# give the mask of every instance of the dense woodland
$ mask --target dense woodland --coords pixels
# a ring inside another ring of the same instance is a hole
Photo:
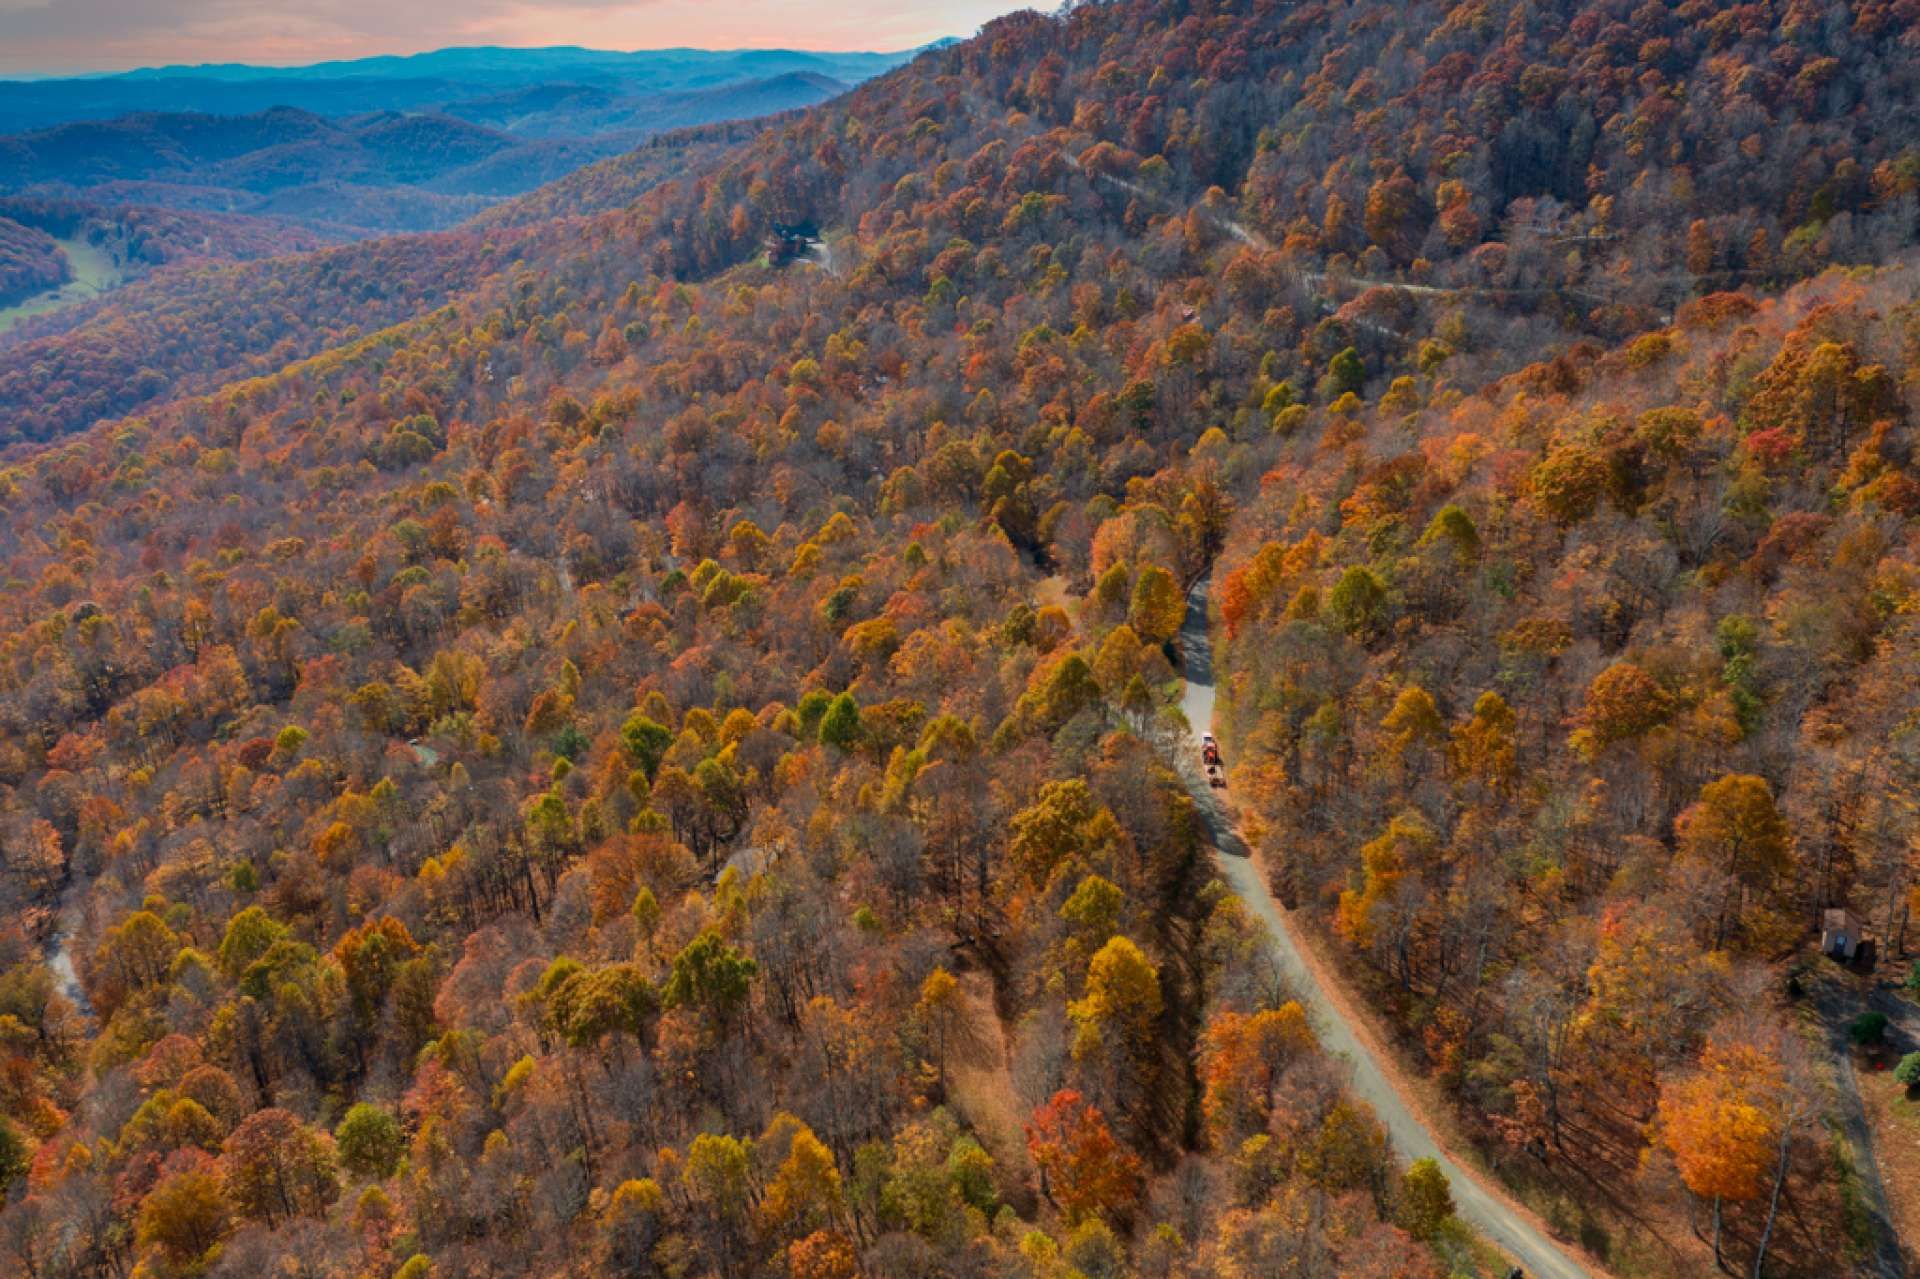
[[[175,266],[101,299],[28,321],[0,337],[0,394],[9,409],[0,419],[0,447],[53,438],[165,398],[203,392],[245,377],[265,374],[354,338],[411,320],[465,293],[500,283],[524,256],[547,256],[570,235],[566,221],[618,209],[688,166],[710,160],[761,126],[744,122],[677,131],[523,196],[497,204],[456,233],[383,238],[310,253],[321,237],[269,220],[144,208],[107,208],[82,201],[0,198],[0,213],[60,235],[92,234],[132,265]]]
[[[69,266],[57,243],[44,231],[6,217],[0,217],[0,305],[9,304],[64,283],[70,274]]]
[[[138,281],[101,298],[22,325],[0,347],[0,393],[9,407],[0,437],[4,444],[50,439],[106,416],[127,413],[167,396],[202,391],[250,376],[261,375],[438,306],[511,262],[526,234],[464,232],[386,239],[285,258],[186,267]]]
[[[1913,796],[1920,785],[1920,720],[1915,719],[1920,497],[1907,404],[1920,380],[1920,318],[1910,266],[1873,275],[1833,275],[1774,300],[1717,292],[1682,306],[1676,324],[1613,349],[1576,348],[1470,396],[1398,382],[1373,404],[1331,408],[1325,429],[1293,435],[1235,530],[1218,584],[1236,784],[1281,872],[1283,891],[1372,964],[1380,1004],[1395,1011],[1412,1047],[1496,1145],[1524,1154],[1576,1222],[1597,1194],[1635,1174],[1649,1126],[1679,1155],[1704,1142],[1714,1095],[1689,1095],[1703,1076],[1759,1099],[1778,1148],[1740,1151],[1755,1174],[1726,1180],[1680,1166],[1686,1184],[1728,1201],[1729,1229],[1758,1235],[1778,1166],[1830,1184],[1813,1071],[1778,1005],[1780,965],[1834,905],[1851,905],[1894,953],[1905,947],[1916,872]]]
[[[0,477],[0,1172],[6,1264],[33,1277],[128,1275],[1440,1276],[1502,1273],[1455,1219],[1433,1167],[1402,1168],[1266,962],[1258,926],[1216,878],[1186,784],[1172,649],[1190,584],[1213,583],[1235,793],[1271,863],[1511,1176],[1642,1223],[1548,1215],[1630,1274],[1747,1270],[1825,1276],[1854,1251],[1816,1057],[1793,1017],[1786,967],[1821,905],[1849,900],[1892,939],[1904,923],[1913,843],[1915,514],[1908,404],[1920,358],[1910,265],[1920,149],[1913,5],[1307,4],[1127,2],[1005,19],[838,100],[670,165],[607,168],[588,182],[620,207],[168,277],[0,354],[15,453]],[[824,249],[781,264],[769,228],[812,221]]]

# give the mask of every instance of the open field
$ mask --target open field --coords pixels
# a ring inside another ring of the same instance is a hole
[[[5,333],[28,318],[55,311],[73,303],[96,297],[119,286],[125,277],[119,266],[106,251],[80,238],[64,238],[57,241],[71,265],[72,278],[61,287],[43,292],[10,307],[0,308],[0,333]]]

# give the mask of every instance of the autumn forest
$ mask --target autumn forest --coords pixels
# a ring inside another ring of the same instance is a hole
[[[0,1268],[33,1279],[639,1277],[650,1279],[1390,1279],[1904,1275],[1920,1230],[1920,439],[1920,0],[1108,1],[1007,17],[806,110],[669,132],[444,230],[351,240],[236,216],[0,203],[0,301],[62,281],[56,236],[146,246],[138,280],[0,335]],[[1198,734],[1217,735],[1221,785],[1205,776]]]

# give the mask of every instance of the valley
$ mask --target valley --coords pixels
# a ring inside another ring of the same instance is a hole
[[[0,195],[245,216],[340,238],[445,229],[597,161],[625,154],[651,137],[685,128],[757,118],[808,107],[845,92],[861,79],[908,60],[916,52],[834,55],[757,51],[721,56],[592,55],[586,50],[457,50],[434,56],[313,67],[173,69],[80,81],[0,83]]]
[[[73,303],[101,296],[118,286],[125,279],[122,270],[110,253],[80,237],[56,240],[71,267],[71,278],[62,285],[0,309],[0,335],[28,318],[53,312]]]

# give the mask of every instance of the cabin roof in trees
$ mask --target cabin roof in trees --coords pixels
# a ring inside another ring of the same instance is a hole
[[[1864,920],[1846,907],[1830,907],[1823,911],[1823,930],[1845,930],[1856,933],[1864,933],[1866,925]]]
[[[1865,938],[1867,927],[1865,921],[1845,907],[1828,908],[1823,912],[1821,942],[1822,953],[1834,958],[1849,960],[1854,958]]]

